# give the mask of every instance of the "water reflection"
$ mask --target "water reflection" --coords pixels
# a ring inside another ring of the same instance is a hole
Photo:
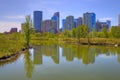
[[[31,79],[34,71],[34,66],[33,62],[31,58],[32,58],[30,52],[28,52],[33,50],[28,50],[30,51],[26,51],[24,57],[24,62],[26,73],[26,77],[29,79]]]
[[[85,64],[91,64],[95,63],[95,59],[100,55],[104,54],[104,57],[113,56],[117,55],[117,59],[120,64],[120,48],[110,47],[94,46],[90,46],[74,45],[60,45],[62,46],[57,45],[53,45],[45,46],[47,45],[43,45],[41,46],[35,46],[34,49],[30,49],[30,50],[25,52],[24,58],[25,64],[26,67],[31,66],[29,67],[34,68],[34,65],[39,65],[43,64],[43,56],[50,57],[51,57],[51,58],[55,64],[59,64],[60,63],[60,50],[59,50],[61,46],[61,49],[62,54],[61,58],[62,57],[65,57],[66,61],[71,62],[72,60],[73,62],[76,57],[79,60],[83,60],[81,61]],[[9,61],[4,62],[0,62],[0,66],[2,66],[6,64],[11,63],[17,60],[20,56],[19,54],[18,56],[17,56]]]
[[[70,46],[66,46],[68,47],[64,46],[63,49],[63,56],[65,56],[67,61],[73,61],[75,57],[76,58],[80,60],[81,58],[83,62],[85,64],[87,64],[94,63],[95,61],[95,49],[93,48],[88,47],[90,46],[82,46],[84,47],[72,45]]]
[[[23,56],[24,54],[24,61],[22,60],[20,60],[24,62],[24,66],[24,67],[27,79],[29,80],[30,78],[31,80],[33,79],[35,80],[33,74],[36,74],[39,76],[37,77],[42,76],[40,77],[44,76],[46,70],[46,74],[50,77],[48,73],[53,70],[54,73],[57,69],[58,71],[59,72],[60,72],[59,69],[63,70],[69,68],[67,67],[73,66],[72,68],[68,69],[68,71],[72,69],[79,73],[81,73],[77,70],[81,70],[79,69],[82,68],[81,71],[82,71],[83,68],[83,73],[86,69],[86,66],[85,68],[80,67],[76,69],[74,65],[78,65],[78,62],[77,64],[74,62],[78,61],[82,61],[79,63],[85,64],[85,66],[91,64],[98,63],[97,61],[98,58],[104,61],[107,61],[103,59],[109,59],[114,58],[111,60],[115,60],[120,63],[120,48],[118,47],[111,47],[95,46],[91,46],[75,45],[46,45],[42,45],[40,46],[34,46],[34,48],[27,51],[22,54]],[[0,62],[0,66],[2,66],[9,63],[14,62],[21,56],[16,56],[18,57],[12,58],[14,59],[8,62]],[[51,60],[53,61],[49,61],[49,64],[47,61],[43,61],[49,58],[53,59]],[[66,66],[65,64],[69,63],[70,62],[74,63],[74,64]],[[108,65],[112,66],[112,62],[109,64],[107,64],[105,63],[101,65]],[[91,67],[90,66],[88,72],[88,74],[90,69],[91,71]],[[37,73],[35,70],[35,69],[38,70],[38,74]],[[58,64],[59,64],[59,66],[57,65],[57,68],[56,68],[56,64]],[[103,73],[105,69],[103,67]],[[93,68],[94,68],[97,66],[95,65]],[[115,65],[119,67],[117,64]],[[20,80],[24,80],[26,79],[22,79]],[[19,64],[22,65],[23,63]],[[96,65],[100,66],[98,64]],[[51,64],[52,66],[52,67],[50,66]],[[100,72],[102,70],[101,68]],[[43,75],[40,75],[41,73]],[[13,67],[15,66],[14,64]],[[45,67],[48,66],[47,68]],[[37,68],[36,66],[37,64]],[[63,74],[62,72],[61,74]],[[36,80],[38,80],[37,78]],[[61,64],[62,63],[64,64]],[[46,65],[43,65],[44,64]],[[108,66],[107,67],[108,69]],[[55,67],[55,70],[54,69]],[[99,74],[99,71],[98,72]]]
[[[48,46],[36,46],[34,49],[34,64],[38,65],[36,64],[42,64],[43,62],[43,56],[47,56],[51,57],[54,62],[54,63],[59,64],[59,46],[57,45],[52,45]]]
[[[113,55],[113,56],[117,55],[118,59],[118,62],[120,62],[120,49],[118,48],[112,47],[108,47],[96,46],[98,47],[94,46],[90,46],[92,47],[88,46],[74,45],[61,45],[63,46],[55,45],[52,45],[48,46],[35,46],[34,51],[34,64],[37,65],[43,64],[43,56],[51,57],[51,58],[55,64],[59,64],[60,62],[60,46],[62,49],[61,48],[62,56],[63,57],[65,57],[68,62],[74,61],[75,57],[76,58],[79,60],[83,60],[81,61],[85,64],[91,64],[95,63],[95,60],[99,55],[104,54],[105,57]]]

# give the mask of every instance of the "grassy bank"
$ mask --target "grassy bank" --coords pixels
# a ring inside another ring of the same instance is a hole
[[[90,44],[93,45],[113,45],[118,44],[119,45],[120,43],[120,39],[116,39],[104,38],[92,38],[90,39],[89,40]],[[75,38],[64,38],[66,39],[61,39],[61,41],[64,41],[66,43],[79,43],[79,41]],[[88,44],[88,39],[86,38],[81,38],[80,40],[80,44]]]
[[[5,56],[9,56],[18,52],[22,49],[25,48],[25,40],[23,35],[19,33],[14,33],[16,34],[6,34],[8,35],[4,34],[0,35],[0,58]],[[80,42],[80,43],[79,42],[79,40],[76,38],[64,38],[57,35],[51,36],[49,34],[49,38],[48,36],[40,36],[38,33],[36,37],[36,35],[33,35],[31,36],[30,45],[44,45],[59,44],[63,44],[63,46],[66,42],[68,44],[80,44],[86,45],[88,44],[88,39],[86,38],[80,38]],[[107,46],[109,45],[114,46],[116,44],[120,45],[120,39],[108,38],[90,38],[89,40],[91,45],[107,45]]]
[[[18,52],[23,48],[24,48],[24,42],[22,37],[21,34],[17,33],[13,34],[9,34],[5,35],[5,34],[0,35],[0,58],[5,56],[9,56]]]
[[[86,38],[80,38],[80,43],[78,39],[74,38],[55,38],[57,39],[53,38],[38,38],[40,39],[36,38],[36,39],[32,39],[31,42],[31,44],[35,45],[48,44],[62,44],[66,43],[73,44],[80,44],[87,45],[88,43],[88,39]],[[113,46],[117,44],[120,45],[120,39],[116,39],[104,38],[93,38],[89,39],[91,45],[107,45],[105,46],[109,45]]]

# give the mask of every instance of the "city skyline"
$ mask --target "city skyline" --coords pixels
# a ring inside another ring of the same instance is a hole
[[[4,32],[6,30],[10,30],[10,28],[14,27],[18,27],[16,28],[20,29],[21,25],[25,20],[25,15],[29,15],[30,14],[33,19],[32,12],[36,10],[43,11],[43,20],[48,19],[50,19],[54,12],[60,12],[60,29],[62,26],[62,19],[63,19],[67,16],[72,15],[76,18],[78,17],[82,17],[84,12],[94,12],[96,15],[97,19],[99,19],[101,21],[111,20],[112,24],[110,25],[118,25],[118,16],[120,13],[119,11],[120,5],[119,6],[120,1],[118,0],[115,1],[111,0],[104,0],[106,1],[100,0],[101,1],[95,0],[70,0],[72,1],[67,0],[63,1],[55,0],[37,0],[31,1],[25,0],[15,1],[17,0],[9,1],[5,0],[3,1],[4,0],[0,1],[1,6],[0,11],[1,9],[0,22],[0,32]],[[72,7],[71,5],[72,3]]]

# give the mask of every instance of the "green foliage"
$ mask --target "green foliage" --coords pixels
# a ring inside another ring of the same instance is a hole
[[[68,38],[68,37],[72,37],[72,34],[70,30],[66,30],[63,32],[64,36]]]
[[[80,33],[81,29],[80,31],[81,27],[80,29],[81,26],[80,26],[76,28],[76,36],[80,43],[80,39],[81,35],[80,36],[81,31]]]
[[[111,37],[116,38],[120,38],[120,25],[119,27],[115,26],[114,25],[111,29],[110,33],[111,35]]]
[[[5,34],[1,35],[0,38],[0,57],[5,56],[6,56],[16,53],[22,49],[23,47],[24,49],[24,45],[25,41],[23,35],[19,33],[14,33],[12,34],[6,34],[8,35]]]
[[[107,28],[103,28],[103,32],[102,30],[103,34],[103,38],[108,38],[108,35]]]
[[[72,31],[72,37],[75,38],[76,36],[76,28],[73,28]]]
[[[29,47],[30,43],[31,34],[33,33],[32,22],[30,15],[29,15],[27,16],[26,17],[26,22],[24,24],[24,32],[26,43],[26,47]]]
[[[83,38],[87,37],[89,29],[88,26],[84,25],[83,24],[80,28],[81,36]]]
[[[55,34],[54,33],[46,32],[44,33],[43,33],[42,37],[50,38],[54,38],[55,36]]]
[[[81,39],[79,38],[84,38],[88,37],[89,38],[88,32],[89,34],[89,30],[88,26],[84,25],[80,26],[79,25],[76,29],[76,36],[79,41]]]

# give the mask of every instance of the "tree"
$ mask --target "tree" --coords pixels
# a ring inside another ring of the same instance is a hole
[[[118,26],[113,26],[111,29],[110,33],[112,36],[112,37],[116,38],[120,38],[120,27]]]
[[[76,28],[73,28],[72,31],[72,37],[75,38],[76,36]]]
[[[86,38],[88,34],[88,29],[89,31],[88,26],[84,25],[83,24],[80,28],[82,29],[80,29],[81,35],[81,37]]]
[[[71,31],[69,30],[65,30],[63,33],[66,38],[67,36],[67,38],[72,36]]]
[[[81,26],[80,26],[76,28],[76,36],[78,40],[79,44],[80,42],[80,38],[81,36],[80,35],[81,31],[80,33],[81,29],[80,31],[81,27],[80,29]]]
[[[84,25],[77,27],[76,30],[76,36],[79,41],[80,44],[80,39],[81,37],[84,38],[88,37],[89,33],[89,29],[88,26]],[[88,42],[89,42],[89,41],[88,40]]]
[[[27,15],[26,18],[26,22],[24,24],[24,31],[26,43],[25,46],[28,48],[30,45],[30,38],[31,34],[33,31],[32,25],[32,21],[30,15]]]
[[[103,36],[104,38],[108,38],[108,35],[107,28],[103,28],[103,32],[102,30],[103,34]]]

